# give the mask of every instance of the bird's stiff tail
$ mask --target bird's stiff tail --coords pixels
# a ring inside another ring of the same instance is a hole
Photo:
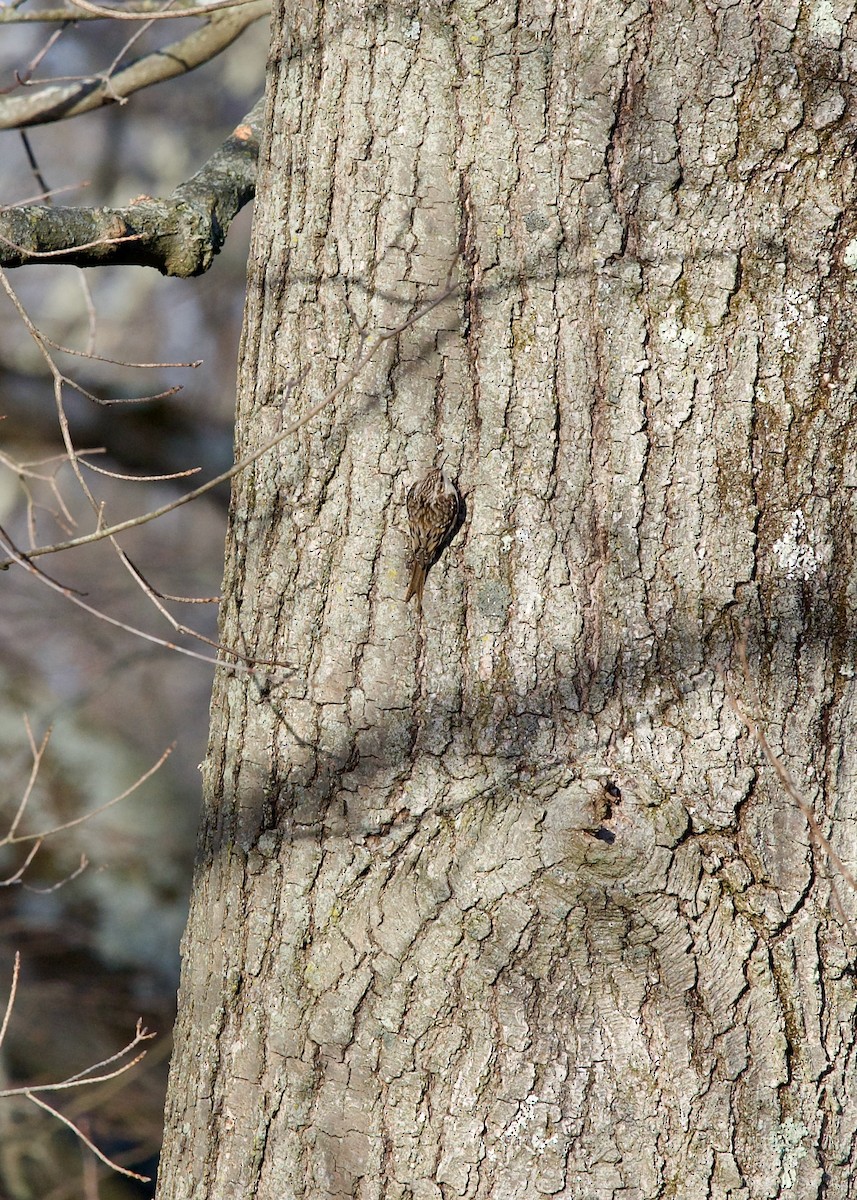
[[[414,562],[410,581],[405,599],[405,603],[409,602],[413,596],[417,597],[418,604],[421,609],[426,575],[426,568],[418,562]]]

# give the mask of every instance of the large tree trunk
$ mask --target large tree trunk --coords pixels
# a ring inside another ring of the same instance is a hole
[[[260,179],[240,380],[237,451],[244,453],[328,392],[356,361],[364,335],[400,325],[454,269],[461,289],[385,347],[349,390],[297,435],[237,480],[227,554],[223,640],[295,667],[270,685],[222,670],[215,686],[204,820],[185,960],[159,1200],[309,1197],[760,1197],[849,1195],[857,1106],[852,1085],[854,896],[842,883],[831,904],[831,865],[729,700],[731,691],[753,712],[839,852],[850,859],[855,798],[854,569],[854,122],[845,105],[854,51],[832,5],[794,6],[581,3],[365,5],[286,1],[276,19],[269,88],[270,137]],[[423,614],[403,603],[408,577],[406,487],[443,456],[467,500],[465,525],[428,578]],[[750,678],[737,669],[735,645],[747,638]]]

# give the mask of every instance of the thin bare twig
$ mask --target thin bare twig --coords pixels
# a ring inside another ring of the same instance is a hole
[[[11,886],[21,881],[28,868],[35,858],[41,846],[41,840],[34,842],[34,843],[27,854],[25,860],[13,874],[5,879],[0,880],[0,886]]]
[[[79,865],[70,873],[53,884],[43,888],[28,884],[22,884],[25,890],[42,895],[47,895],[59,890],[78,877],[89,867],[89,861],[85,854],[81,854]],[[28,856],[28,861],[32,861],[36,851],[42,844],[40,839]]]
[[[61,1090],[79,1086],[84,1083],[103,1082],[113,1079],[124,1073],[145,1057],[146,1050],[116,1070],[96,1076],[91,1074],[110,1066],[124,1057],[144,1041],[152,1040],[157,1034],[148,1030],[138,1017],[134,1038],[124,1047],[110,1056],[65,1079],[58,1084],[39,1086],[27,1090],[34,1092]]]
[[[20,953],[16,950],[13,968],[12,980],[3,1020],[0,1029],[0,1045],[1,1047],[5,1038],[15,1000],[20,972]]]
[[[68,457],[65,453],[49,455],[38,459],[17,461],[0,452],[0,462],[16,473],[25,474],[44,482],[48,481],[53,477],[36,472],[34,468],[52,464],[65,465]],[[106,447],[94,447],[86,450],[78,450],[78,456],[82,458],[92,455],[106,454]]]
[[[128,101],[128,97],[122,95],[113,89],[110,82],[112,76],[133,46],[154,24],[154,20],[150,18],[139,25],[133,32],[109,66],[101,75],[111,97],[117,103],[124,106]],[[174,0],[165,0],[164,9],[173,7]]]
[[[33,259],[47,259],[68,255],[68,248],[63,248],[47,251],[38,251],[29,249],[18,244],[11,240],[0,235],[0,241],[8,247]],[[74,247],[75,251],[83,251],[106,245],[116,245],[128,242],[142,241],[143,234],[132,234],[128,235],[106,236]],[[6,206],[10,208],[14,206]]]
[[[28,804],[41,766],[42,759],[49,742],[52,730],[48,728],[44,735],[40,744],[36,744],[28,718],[25,713],[24,722],[33,762],[25,789],[21,800],[6,834],[0,841],[0,845],[7,844],[15,841],[15,834]]]
[[[110,1071],[103,1070],[118,1062],[142,1043],[154,1039],[158,1034],[147,1029],[138,1017],[134,1036],[129,1043],[113,1054],[56,1083],[0,1089],[0,1098],[23,1095],[32,1099],[35,1093],[52,1092],[73,1089],[89,1084],[102,1083],[115,1079],[131,1069],[146,1057],[147,1051],[142,1051],[129,1061]],[[7,1018],[4,1022],[3,1029],[4,1035],[17,983],[17,974],[20,956],[16,953],[16,966],[13,981],[13,992],[7,1005]]]
[[[83,190],[90,186],[89,181],[82,181],[77,183],[65,185],[50,189],[0,207],[0,213],[10,209],[24,207],[49,200],[53,197],[64,193]]]
[[[94,350],[97,330],[97,315],[90,285],[85,271],[78,268],[77,277],[84,300],[87,314],[87,347],[88,351]]]
[[[97,354],[90,350],[83,351],[69,347],[57,342],[40,330],[40,335],[45,343],[62,353],[119,366],[124,368],[143,369],[177,369],[181,368],[196,369],[202,365],[203,359],[183,362],[145,362],[118,360]]]
[[[142,1182],[150,1182],[151,1178],[135,1172],[123,1167],[103,1153],[87,1135],[72,1121],[46,1102],[27,1090],[21,1090],[18,1094],[24,1096],[37,1106],[51,1114],[72,1131],[90,1150],[99,1160],[118,1173]],[[134,1066],[139,1059],[128,1065]],[[0,1096],[8,1093],[0,1092]]]
[[[112,471],[81,459],[82,464],[95,473],[114,479],[126,482],[164,482],[188,477],[199,473],[201,467],[195,467],[175,472],[150,475],[132,475],[125,472]]]
[[[6,94],[17,87],[24,86],[29,83],[35,70],[52,47],[60,38],[68,26],[69,22],[53,32],[41,48],[22,71],[15,71],[15,83],[6,88],[0,89],[0,95]],[[28,142],[24,139],[25,149],[32,166],[38,177],[39,172],[33,159],[32,152]]]
[[[25,153],[37,184],[45,195],[49,194],[50,189],[42,173],[26,130],[21,130],[19,134]],[[59,30],[54,36],[57,36],[63,31]]]
[[[69,377],[62,375],[61,382],[84,397],[100,407],[108,408],[114,406],[152,403],[164,400],[183,390],[183,385],[174,385],[157,393],[138,397],[113,397],[106,399],[91,392]]]

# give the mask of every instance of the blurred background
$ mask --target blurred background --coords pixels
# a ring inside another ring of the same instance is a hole
[[[191,881],[212,668],[100,621],[17,566],[0,574],[0,929],[0,1010],[11,986],[15,953],[22,957],[17,996],[0,1054],[0,1087],[61,1081],[111,1056],[132,1039],[137,1018],[157,1033],[143,1062],[108,1083],[43,1095],[111,1158],[137,1173],[155,1176],[179,967],[179,947]],[[234,389],[251,206],[238,216],[211,271],[195,280],[171,280],[145,268],[77,268],[41,265],[9,272],[8,279],[35,326],[58,343],[83,351],[94,328],[97,355],[135,363],[204,360],[198,369],[163,367],[143,370],[55,353],[61,371],[101,398],[140,397],[181,385],[181,392],[164,400],[105,408],[63,388],[71,436],[78,449],[101,449],[93,464],[121,475],[157,475],[201,466],[200,474],[181,481],[135,482],[87,472],[86,480],[111,523],[157,508],[231,464]],[[138,92],[125,103],[28,131],[30,154],[19,131],[0,132],[0,205],[38,200],[43,181],[62,205],[125,205],[139,194],[166,195],[198,169],[256,101],[263,88],[268,27],[260,20],[214,61],[179,79]],[[95,516],[64,454],[51,371],[5,293],[0,299],[0,523],[21,547],[49,543],[92,530]],[[0,1197],[16,1200],[87,1200],[153,1196],[155,1187],[110,1172],[60,1121],[21,1098],[0,1098]],[[121,537],[121,545],[153,589],[172,596],[213,597],[219,594],[228,491],[223,489]],[[129,625],[211,655],[213,650],[174,632],[131,578],[108,543],[38,559],[40,568],[92,606]],[[147,29],[118,21],[88,21],[67,25],[33,72],[32,81],[94,73],[174,40],[199,22],[163,21]],[[0,89],[11,96],[59,24],[0,24]],[[97,816],[47,837],[19,876],[34,842],[10,845],[7,834],[33,835],[74,820],[127,791],[175,743],[168,760],[133,793]],[[216,604],[167,603],[177,621],[216,637]],[[33,752],[51,732],[34,773]]]

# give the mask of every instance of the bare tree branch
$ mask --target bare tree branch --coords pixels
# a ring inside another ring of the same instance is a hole
[[[114,19],[117,13],[110,9],[87,11],[71,4],[60,3],[56,8],[42,8],[31,10],[12,4],[0,6],[0,24],[41,24],[65,22],[83,22],[110,19]],[[202,8],[192,0],[174,0],[170,7],[170,12],[174,17],[181,15],[187,17],[204,15],[211,10],[207,6]],[[138,14],[147,17],[164,11],[164,0],[136,0],[135,7]]]
[[[252,0],[246,3],[214,13],[204,25],[163,49],[144,55],[120,70],[25,90],[0,99],[0,129],[20,128],[63,120],[108,104],[121,103],[138,90],[184,74],[209,61],[237,39],[243,31],[271,11],[269,0]],[[196,15],[180,10],[169,12],[170,17]],[[79,19],[72,9],[70,19]],[[155,14],[149,14],[147,20],[155,19]]]
[[[90,3],[89,0],[70,0],[73,6],[96,16],[127,21],[135,21],[157,19],[176,19],[190,14],[167,11],[170,7],[169,0],[157,11],[152,11],[147,8],[132,10]],[[198,6],[193,15],[203,15],[215,11],[238,7],[253,2],[253,0],[209,0],[209,2]]]
[[[0,266],[13,267],[47,262],[90,266],[111,264],[152,266],[166,275],[189,277],[205,272],[221,248],[233,218],[254,196],[257,158],[265,104],[261,99],[201,170],[164,200],[145,197],[122,209],[36,205],[0,211]]]

